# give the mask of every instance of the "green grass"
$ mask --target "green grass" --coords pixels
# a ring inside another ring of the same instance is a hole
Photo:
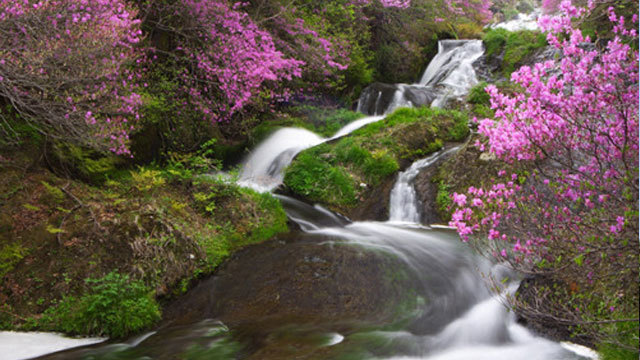
[[[334,161],[325,157],[330,155],[331,149],[328,144],[324,144],[301,153],[292,164],[287,168],[284,181],[292,191],[303,196],[309,200],[340,205],[352,205],[356,203],[356,189],[353,180],[346,170],[336,165]]]

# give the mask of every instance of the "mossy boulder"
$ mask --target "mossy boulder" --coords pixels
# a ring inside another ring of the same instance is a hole
[[[485,47],[485,55],[479,60],[477,65],[481,68],[481,77],[484,80],[508,80],[512,72],[516,70],[521,66],[530,63],[532,59],[536,58],[547,45],[546,36],[540,32],[527,30],[522,30],[513,32],[500,28],[488,30],[483,37],[483,43]]]
[[[444,161],[441,165],[434,168],[424,170],[417,176],[415,181],[418,197],[421,203],[430,205],[430,210],[435,210],[438,216],[431,221],[447,222],[451,219],[452,207],[451,193],[465,193],[470,186],[485,187],[493,181],[500,170],[509,171],[508,165],[481,151],[473,144],[479,139],[479,135],[473,135],[458,151]]]
[[[424,108],[405,108],[398,110],[381,121],[373,123],[355,131],[348,136],[306,150],[300,153],[285,172],[284,191],[313,203],[320,203],[355,219],[373,219],[384,220],[387,216],[388,193],[391,189],[395,174],[416,160],[442,148],[446,142],[461,142],[468,134],[467,115],[459,111]]]

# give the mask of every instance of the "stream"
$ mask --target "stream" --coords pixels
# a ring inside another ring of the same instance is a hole
[[[592,353],[580,348],[547,340],[534,334],[516,322],[515,317],[503,303],[505,295],[514,292],[518,285],[518,276],[499,264],[493,264],[473,254],[450,228],[420,224],[420,206],[413,183],[417,173],[459,149],[453,146],[420,160],[399,174],[389,200],[390,216],[387,222],[355,222],[322,207],[277,194],[290,218],[300,229],[269,242],[252,246],[235,253],[212,277],[205,279],[165,311],[165,322],[156,330],[121,343],[103,343],[47,355],[43,359],[410,359],[528,359],[561,360],[594,358]],[[364,90],[357,109],[369,116],[347,125],[330,138],[323,138],[305,129],[287,128],[279,130],[255,148],[245,161],[238,184],[262,191],[275,191],[282,182],[284,169],[299,151],[348,134],[358,128],[382,119],[397,107],[426,105],[439,106],[464,95],[477,81],[472,63],[483,54],[482,43],[476,40],[446,40],[440,42],[438,55],[434,58],[417,84],[375,84]],[[497,295],[486,288],[489,275],[504,284],[503,294]]]

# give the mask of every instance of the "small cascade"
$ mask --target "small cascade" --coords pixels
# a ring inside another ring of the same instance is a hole
[[[478,82],[473,65],[474,61],[484,54],[482,40],[443,40],[438,42],[439,52],[431,61],[425,71],[419,83],[415,84],[387,84],[375,83],[365,89],[358,101],[357,110],[369,115],[388,114],[400,107],[427,106],[443,107],[451,99],[459,98],[467,94],[470,88]]]
[[[270,192],[281,184],[284,176],[283,171],[291,162],[297,154],[303,150],[346,135],[370,123],[380,121],[385,116],[370,116],[355,121],[338,130],[331,138],[323,138],[308,130],[300,128],[284,128],[276,131],[253,150],[243,163],[239,179],[237,183],[242,186],[248,187],[261,192]]]
[[[283,170],[293,159],[297,153],[305,149],[320,144],[326,140],[312,132],[305,129],[297,128],[284,128],[277,131],[255,148],[243,164],[238,183],[239,185],[249,187],[264,192],[272,190],[282,183],[283,179]]]
[[[458,150],[459,146],[443,151],[437,152],[426,158],[415,162],[406,170],[398,174],[398,178],[391,192],[390,198],[389,209],[390,214],[389,219],[392,222],[397,222],[420,223],[420,218],[419,203],[413,183],[414,180],[421,170],[432,165],[444,157]]]
[[[489,26],[492,28],[501,28],[510,31],[531,30],[529,31],[539,30],[538,22],[538,18],[542,15],[542,9],[536,9],[531,12],[532,13],[526,14],[519,13],[514,19],[508,21],[502,22],[495,24]]]
[[[358,129],[368,124],[382,120],[385,116],[370,116],[352,122],[346,125],[335,133],[334,135],[329,138],[329,140],[336,139],[345,136]]]

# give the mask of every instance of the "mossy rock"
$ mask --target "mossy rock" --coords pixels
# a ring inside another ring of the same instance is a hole
[[[482,39],[486,50],[485,55],[489,58],[491,63],[491,58],[501,59],[501,64],[496,72],[508,79],[511,73],[524,64],[534,55],[536,50],[540,49],[547,46],[546,36],[540,32],[534,31],[524,30],[512,32],[501,28],[488,30]]]
[[[54,142],[46,152],[51,155],[47,157],[49,165],[54,172],[66,176],[81,179],[90,183],[98,184],[104,181],[108,175],[117,171],[118,166],[123,165],[125,160],[111,153],[103,153],[76,145],[63,142]]]
[[[369,214],[357,208],[376,199],[376,204],[370,204],[375,208],[384,207],[385,209],[373,209],[377,217],[386,217],[386,194],[378,194],[380,188],[390,191],[389,184],[399,170],[408,166],[411,162],[440,149],[447,142],[460,142],[468,135],[467,115],[459,111],[425,108],[402,108],[380,121],[366,126],[343,138],[308,149],[300,153],[285,172],[284,184],[288,193],[311,202],[320,203],[355,218],[367,218]]]

